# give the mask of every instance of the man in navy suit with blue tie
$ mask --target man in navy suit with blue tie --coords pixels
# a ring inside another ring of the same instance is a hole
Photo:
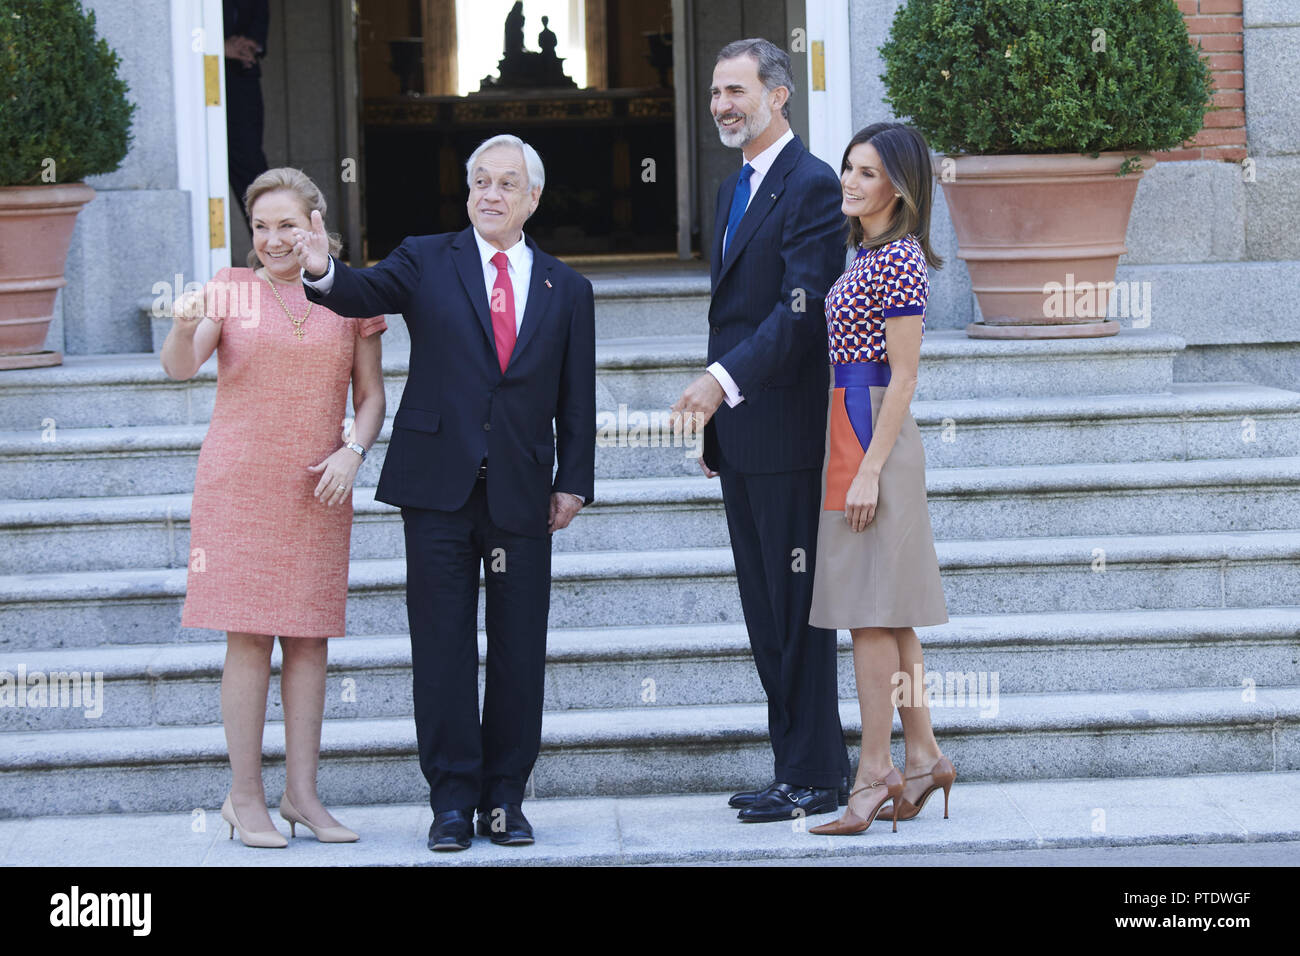
[[[767,40],[749,39],[728,44],[718,55],[711,91],[711,111],[724,145],[741,148],[745,164],[720,186],[711,256],[712,291],[707,370],[687,388],[672,410],[689,427],[705,427],[701,466],[708,477],[720,476],[744,616],[758,672],[768,700],[769,733],[774,755],[774,781],[763,790],[738,792],[729,800],[743,822],[764,822],[833,811],[846,799],[849,763],[838,710],[836,632],[809,626],[829,384],[823,297],[843,269],[845,228],[839,179],[828,165],[808,152],[788,124],[788,101],[794,88],[788,55]]]
[[[396,414],[376,499],[402,508],[407,560],[407,604],[412,650],[413,692],[419,757],[435,815],[427,843],[431,851],[460,850],[470,846],[477,809],[477,833],[503,845],[532,844],[534,834],[522,810],[523,791],[540,749],[547,625],[551,578],[551,537],[594,497],[595,344],[593,287],[588,280],[544,252],[521,229],[537,207],[544,182],[543,163],[531,146],[508,134],[484,141],[468,160],[470,227],[459,233],[412,237],[376,266],[355,270],[331,258],[319,213],[295,246],[309,298],[347,317],[401,312],[411,333],[409,376]],[[487,664],[481,724],[478,703],[477,616],[480,564],[486,581]]]

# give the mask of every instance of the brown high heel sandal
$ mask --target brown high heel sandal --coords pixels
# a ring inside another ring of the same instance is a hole
[[[924,806],[933,792],[940,788],[943,789],[945,800],[944,819],[948,818],[949,793],[956,776],[955,768],[946,756],[941,756],[929,772],[907,776],[905,780],[919,779],[926,776],[932,776],[933,782],[921,795],[917,804],[913,804],[909,801],[900,797],[889,809],[878,814],[881,819],[892,819],[897,809],[897,819],[906,820],[914,818]]]
[[[840,820],[809,829],[809,833],[821,835],[850,835],[864,832],[879,814],[883,804],[892,799],[896,805],[902,794],[904,783],[896,768],[891,767],[883,779],[874,781],[869,785],[857,788],[850,795],[850,802],[853,795],[874,788],[881,788],[878,802],[873,806],[865,819],[854,813],[851,808],[847,808]],[[892,830],[897,831],[896,820]]]

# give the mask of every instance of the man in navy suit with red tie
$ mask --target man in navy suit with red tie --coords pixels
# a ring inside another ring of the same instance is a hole
[[[412,648],[413,692],[419,756],[435,816],[427,841],[430,850],[460,850],[470,846],[477,809],[477,833],[503,845],[530,844],[535,836],[521,808],[526,782],[540,750],[547,624],[551,577],[551,534],[567,526],[579,509],[594,498],[595,346],[593,286],[588,280],[539,249],[521,228],[537,207],[544,183],[544,168],[535,150],[514,136],[496,136],[482,143],[468,161],[470,227],[459,233],[409,237],[389,256],[371,268],[352,269],[328,256],[328,240],[318,214],[295,246],[308,297],[347,317],[401,312],[411,333],[409,377],[396,415],[376,499],[402,508],[407,558],[407,604]],[[481,724],[478,703],[477,614],[480,564],[486,581],[487,672]]]
[[[789,127],[787,105],[794,88],[788,55],[767,40],[749,39],[728,44],[718,55],[711,91],[711,110],[723,144],[742,149],[744,165],[720,186],[711,257],[712,290],[707,370],[687,388],[672,410],[683,420],[705,428],[701,467],[708,477],[720,476],[743,611],[757,669],[768,700],[769,733],[774,755],[774,781],[762,790],[738,792],[729,800],[743,822],[765,822],[833,811],[847,799],[849,764],[838,710],[836,632],[809,626],[829,386],[824,296],[844,267],[846,230],[839,179],[827,164],[810,154]]]

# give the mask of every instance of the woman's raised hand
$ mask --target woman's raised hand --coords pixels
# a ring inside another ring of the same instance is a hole
[[[329,239],[324,226],[323,219],[319,211],[313,210],[310,216],[310,230],[306,232],[296,228],[293,233],[295,243],[293,249],[298,265],[310,275],[321,276],[327,271],[329,264]]]
[[[172,309],[174,324],[181,332],[192,334],[206,316],[206,297],[204,292],[198,291],[187,291],[174,301]],[[212,320],[219,321],[219,317]]]

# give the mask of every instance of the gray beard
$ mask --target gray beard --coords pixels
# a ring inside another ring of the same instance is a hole
[[[770,125],[772,117],[766,92],[756,113],[747,115],[741,126],[733,131],[724,130],[719,124],[718,128],[720,139],[724,146],[732,148],[742,148],[763,134]]]

